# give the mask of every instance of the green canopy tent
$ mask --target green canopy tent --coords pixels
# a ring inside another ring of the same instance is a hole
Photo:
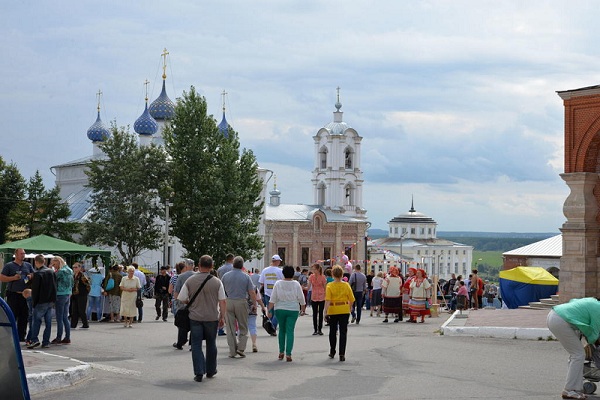
[[[45,235],[40,235],[33,237],[0,245],[0,251],[4,264],[8,262],[12,261],[14,253],[17,248],[22,248],[28,253],[50,254],[63,257],[70,266],[76,261],[90,257],[101,257],[103,265],[108,268],[110,264],[111,251],[107,250],[102,250],[55,238]]]

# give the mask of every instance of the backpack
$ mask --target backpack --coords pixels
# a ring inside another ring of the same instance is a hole
[[[109,291],[113,289],[115,285],[115,282],[113,278],[111,276],[107,281],[105,289],[105,291]]]

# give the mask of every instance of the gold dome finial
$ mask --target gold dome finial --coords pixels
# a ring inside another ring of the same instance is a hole
[[[225,111],[225,97],[227,94],[228,93],[224,90],[223,89],[222,96],[222,107],[224,113]]]
[[[102,94],[103,94],[101,90],[98,90],[97,94],[96,92],[97,100],[97,109],[99,113],[100,111],[100,106],[101,98]]]
[[[148,100],[148,85],[150,82],[146,79],[144,83],[145,87],[145,101],[147,104]]]
[[[161,55],[163,58],[163,73],[162,77],[164,81],[166,78],[167,59],[167,55],[169,55],[169,53],[165,47]]]

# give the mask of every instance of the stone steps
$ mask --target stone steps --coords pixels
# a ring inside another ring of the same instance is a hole
[[[551,298],[540,299],[540,301],[536,302],[530,302],[529,305],[525,306],[521,306],[518,308],[529,309],[550,309],[556,305],[560,304],[559,299],[559,295],[552,295]]]

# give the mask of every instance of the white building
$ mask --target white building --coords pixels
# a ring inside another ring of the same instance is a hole
[[[441,278],[448,278],[452,273],[468,276],[471,269],[473,247],[436,237],[437,223],[430,217],[415,210],[412,203],[409,211],[394,218],[388,222],[389,228],[388,238],[372,240],[369,244],[369,251],[371,266],[375,271],[387,271],[390,266],[398,266],[404,275],[409,267],[424,268],[428,275],[437,275]]]

